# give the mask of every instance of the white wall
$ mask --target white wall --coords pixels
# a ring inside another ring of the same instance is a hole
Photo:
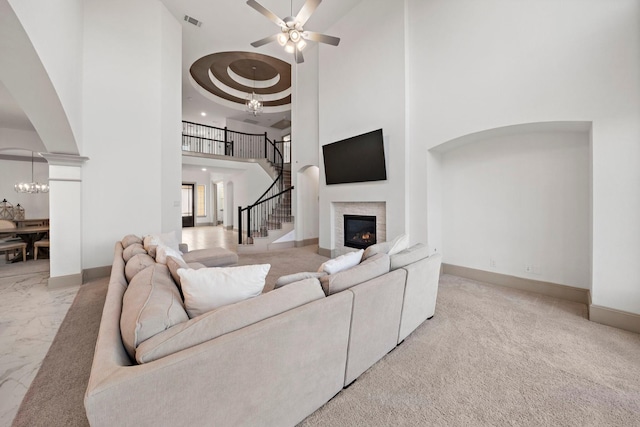
[[[48,150],[54,152],[78,153],[82,144],[82,83],[82,41],[84,0],[25,1],[1,0],[8,3],[18,17],[41,64],[47,73],[39,75],[39,69],[33,63],[29,65],[29,71],[16,69],[24,76],[30,75],[32,79],[25,79],[24,85],[16,85],[12,82],[8,85],[42,137],[47,137],[45,144]],[[18,55],[25,55],[18,60],[16,55],[11,55],[12,60],[18,64],[27,63],[30,49],[22,48]],[[43,85],[49,85],[48,78],[54,90],[44,90]],[[41,105],[47,108],[44,112],[36,104],[39,97]],[[17,40],[14,33],[11,39],[14,44]],[[71,128],[71,136],[67,132],[67,127]]]
[[[180,153],[169,147],[174,127],[180,130],[179,108],[174,109],[164,103],[179,100],[180,76],[172,66],[181,62],[181,52],[178,38],[180,24],[168,16],[164,6],[157,0],[143,0],[134,2],[98,0],[86,3],[84,19],[83,85],[84,119],[84,154],[91,159],[83,166],[83,268],[87,268],[109,265],[112,259],[114,242],[130,233],[141,235],[159,232],[180,231]],[[179,136],[174,139],[177,148],[180,140]],[[164,228],[175,222],[174,229]]]
[[[16,193],[13,186],[20,181],[31,182],[31,163],[30,158],[22,160],[8,160],[0,159],[0,201],[7,199],[14,207],[19,204],[25,208],[25,216],[27,219],[32,218],[49,218],[49,193],[30,194]],[[34,162],[33,175],[35,180],[42,183],[48,183],[49,174],[48,171],[49,167],[46,162]]]
[[[594,304],[640,314],[640,278],[637,273],[637,261],[640,257],[640,194],[637,190],[640,174],[640,38],[640,3],[636,0],[621,0],[614,2],[587,0],[513,2],[504,0],[488,0],[482,1],[408,0],[409,83],[407,93],[410,99],[411,230],[422,238],[427,238],[427,228],[416,221],[424,210],[431,216],[436,206],[426,205],[427,195],[417,183],[427,182],[428,172],[421,167],[427,159],[427,149],[464,135],[484,130],[524,123],[562,121],[587,121],[593,123],[592,141],[593,159],[593,270],[592,299]],[[430,227],[441,228],[441,224],[431,223]]]
[[[23,155],[31,155],[27,151],[39,152],[46,151],[41,139],[35,131],[18,129],[4,128],[0,127],[0,154],[3,154],[3,149],[18,148],[16,149],[28,150],[21,153]]]
[[[320,46],[319,85],[319,144],[323,145],[380,128],[383,130],[387,171],[387,181],[326,186],[323,161],[320,153],[320,227],[319,246],[324,249],[334,249],[331,202],[348,201],[385,201],[387,208],[387,237],[394,238],[405,231],[405,124],[404,9],[396,2],[377,0],[359,3],[340,21],[326,32],[341,37],[340,47]]]
[[[297,173],[297,185],[295,191],[297,195],[298,206],[298,214],[295,218],[296,228],[296,233],[295,240],[302,241],[309,239],[314,239],[319,237],[319,170],[317,166],[310,166]]]
[[[166,8],[160,7],[160,21],[161,43],[156,48],[160,51],[161,93],[161,170],[161,216],[161,230],[175,230],[177,238],[181,241],[182,224],[181,217],[181,210],[178,206],[181,200],[181,155],[182,125],[181,121],[182,111],[181,79],[182,63],[175,58],[181,58],[182,46],[182,28]]]
[[[587,132],[531,132],[505,136],[491,137],[442,153],[443,261],[450,264],[584,288],[590,288],[590,186],[589,165],[590,157],[589,136]]]

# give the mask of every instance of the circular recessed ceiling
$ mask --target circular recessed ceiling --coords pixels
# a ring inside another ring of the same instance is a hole
[[[226,106],[240,110],[245,109],[246,95],[254,92],[262,96],[264,100],[264,112],[280,112],[290,110],[291,100],[291,67],[289,63],[267,55],[247,52],[221,52],[202,57],[193,63],[190,69],[190,75],[197,86],[207,92],[199,91],[214,101]]]

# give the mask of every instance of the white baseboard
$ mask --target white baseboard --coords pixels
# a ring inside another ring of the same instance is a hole
[[[48,288],[53,289],[59,289],[68,287],[79,286],[83,283],[82,280],[82,272],[77,274],[68,275],[64,276],[50,277],[47,284]]]
[[[589,307],[589,319],[594,322],[633,332],[640,333],[640,315],[628,312],[591,304]]]
[[[311,239],[306,239],[298,241],[295,241],[295,246],[296,248],[301,247],[312,245],[317,245],[319,242],[319,238],[309,238]]]
[[[442,265],[444,273],[479,281],[541,294],[557,298],[585,304],[587,306],[590,302],[590,292],[588,289],[580,288],[559,284],[534,280],[492,272],[486,271],[443,263]]]

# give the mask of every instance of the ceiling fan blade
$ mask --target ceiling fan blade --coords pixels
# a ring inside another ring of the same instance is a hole
[[[304,58],[302,52],[296,47],[294,52],[294,56],[297,64],[303,63],[304,62]]]
[[[254,0],[247,0],[247,5],[248,5],[266,17],[277,25],[281,27],[287,27],[283,20],[276,15],[272,12]]]
[[[277,40],[277,36],[280,34],[275,34],[270,36],[269,36],[251,43],[252,46],[256,48],[264,45]]]
[[[302,27],[311,16],[322,0],[307,0],[296,16],[295,19]]]
[[[306,39],[318,42],[329,44],[337,47],[340,41],[340,38],[319,33],[308,31],[304,31],[301,36]]]

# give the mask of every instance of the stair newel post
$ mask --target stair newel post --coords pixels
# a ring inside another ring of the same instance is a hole
[[[241,206],[238,206],[238,244],[242,244],[242,210]]]
[[[247,212],[247,242],[249,243],[253,243],[252,239],[251,238],[252,234],[251,213],[251,208],[253,207],[248,207]]]

